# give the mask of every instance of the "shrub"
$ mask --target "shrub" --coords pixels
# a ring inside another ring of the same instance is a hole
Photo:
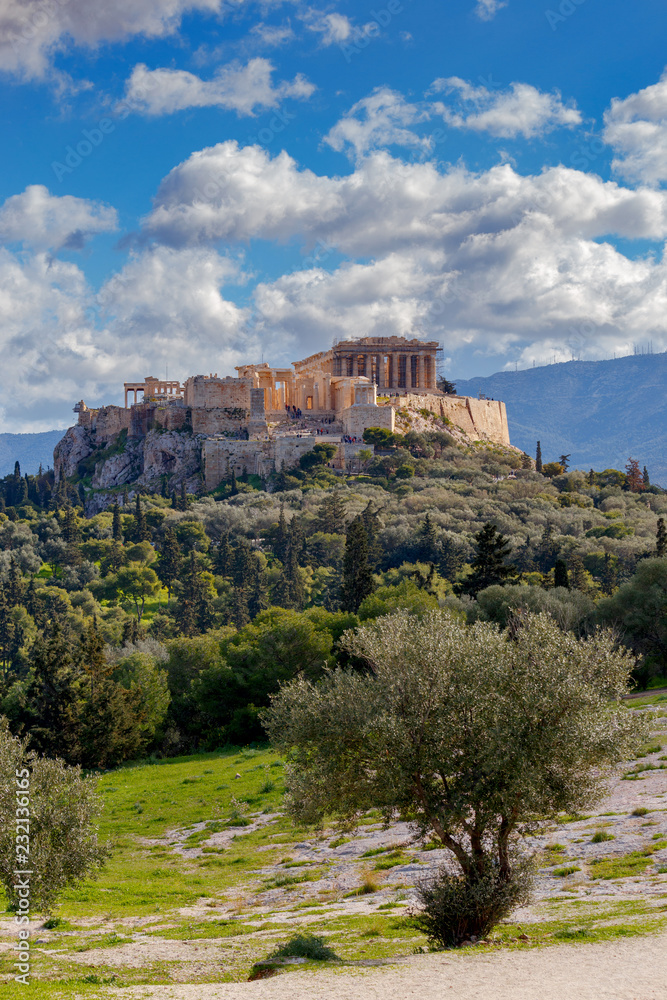
[[[332,949],[327,946],[323,937],[310,934],[297,934],[287,942],[276,949],[269,958],[273,959],[291,957],[300,957],[316,961],[338,960],[338,957]]]
[[[497,868],[488,863],[481,875],[474,878],[453,874],[442,868],[432,880],[422,882],[416,890],[422,910],[413,916],[414,924],[426,934],[431,943],[441,947],[455,947],[474,936],[478,938],[486,936],[497,923],[509,915],[514,908],[528,901],[534,871],[532,863],[523,858],[515,863],[510,877],[501,877]]]

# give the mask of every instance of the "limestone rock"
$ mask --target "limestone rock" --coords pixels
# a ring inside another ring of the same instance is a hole
[[[191,434],[175,431],[164,431],[155,429],[148,433],[143,442],[143,470],[138,482],[147,485],[154,485],[164,475],[169,475],[171,487],[180,487],[181,482],[185,481],[187,487],[194,478],[196,486],[201,466],[201,445],[199,439]]]
[[[95,449],[90,432],[82,426],[74,426],[69,428],[54,449],[54,469],[56,482],[76,474],[79,463],[90,455]]]
[[[102,457],[96,465],[92,481],[93,489],[106,489],[127,484],[136,480],[141,470],[142,451],[140,440],[128,439],[123,450],[112,454],[107,458]]]

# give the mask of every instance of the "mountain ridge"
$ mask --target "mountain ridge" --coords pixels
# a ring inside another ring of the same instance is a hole
[[[512,444],[534,456],[537,439],[541,440],[543,461],[552,461],[565,452],[571,455],[571,467],[603,469],[611,467],[623,469],[630,455],[648,468],[652,481],[667,486],[667,353],[639,355],[600,361],[573,361],[516,371],[500,372],[490,376],[456,380],[458,394],[476,396],[480,394],[505,401]]]

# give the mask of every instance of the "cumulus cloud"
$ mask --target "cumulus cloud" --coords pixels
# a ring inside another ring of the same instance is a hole
[[[493,19],[498,11],[508,5],[507,0],[477,0],[475,11],[477,17],[484,21],[488,21]]]
[[[235,364],[260,355],[261,349],[247,311],[225,297],[227,289],[246,279],[238,263],[209,249],[175,251],[163,247],[137,254],[95,294],[79,268],[44,253],[14,253],[0,248],[0,351],[9,361],[5,375],[11,375],[11,390],[4,393],[0,413],[4,430],[28,432],[72,424],[72,406],[83,397],[89,404],[122,403],[122,382],[164,372],[165,363],[175,378],[214,370],[230,372]]]
[[[212,80],[205,81],[188,71],[165,69],[150,70],[143,64],[137,64],[126,86],[126,102],[137,111],[154,116],[168,114],[191,107],[217,107],[234,111],[239,115],[253,115],[256,110],[276,107],[284,98],[308,99],[316,88],[299,73],[292,81],[280,81],[277,85],[273,84],[274,67],[269,60],[257,56],[246,64],[232,63],[220,68]]]
[[[667,180],[667,70],[658,82],[624,99],[614,98],[604,116],[605,126],[603,139],[613,147],[615,155],[612,166],[615,171],[629,180],[655,185]]]
[[[339,177],[321,176],[300,167],[285,151],[273,158],[259,146],[241,147],[232,140],[198,151],[170,172],[158,189],[153,210],[144,221],[144,235],[171,246],[201,245],[218,241],[244,242],[254,238],[284,242],[297,239],[307,247],[321,240],[351,256],[379,256],[408,247],[453,247],[474,235],[516,228],[527,216],[545,217],[565,237],[596,239],[609,235],[659,240],[667,237],[667,193],[648,189],[633,190],[563,166],[551,168],[536,176],[521,176],[508,163],[477,174],[459,166],[442,173],[433,162],[406,163],[380,151],[365,158],[350,175]]]
[[[177,32],[183,15],[193,11],[217,14],[233,5],[241,5],[245,0],[116,0],[112,3],[96,2],[89,0],[0,0],[0,69],[25,79],[43,78],[50,68],[54,55],[68,44],[92,48],[103,42],[122,41],[137,35],[153,38],[163,37]]]
[[[646,188],[635,190],[560,165],[535,176],[521,176],[508,163],[480,173],[457,167],[441,173],[433,162],[407,164],[380,151],[366,157],[349,176],[329,178],[301,168],[284,152],[272,158],[260,147],[241,148],[229,141],[199,152],[173,170],[161,186],[145,230],[155,239],[178,246],[251,240],[298,241],[308,247],[320,243],[349,258],[333,269],[311,266],[257,286],[254,295],[256,328],[282,361],[326,347],[333,336],[416,334],[445,340],[449,352],[471,350],[497,355],[504,363],[507,352],[525,362],[548,359],[560,349],[590,358],[631,349],[632,342],[650,335],[656,344],[667,346],[667,264],[650,258],[631,261],[603,239],[608,235],[659,240],[667,238],[667,193]]]
[[[328,46],[346,41],[352,33],[353,27],[348,17],[337,12],[325,14],[310,10],[305,16],[309,28],[321,35],[321,42],[323,46]]]
[[[545,134],[559,127],[572,127],[581,123],[581,113],[574,105],[564,104],[559,93],[544,93],[526,83],[511,83],[509,90],[492,91],[483,86],[476,87],[457,77],[437,79],[432,86],[431,91],[455,94],[460,108],[456,110],[441,102],[435,106],[448,124],[453,127],[488,133],[496,137],[513,138],[520,136],[531,138]]]
[[[427,111],[407,102],[401,94],[384,87],[379,87],[369,96],[355,103],[347,114],[325,136],[324,141],[335,150],[359,158],[370,150],[393,145],[428,148],[430,140],[418,136],[410,127],[429,118]]]
[[[59,197],[51,195],[44,185],[30,185],[23,193],[9,197],[0,208],[0,243],[19,243],[37,250],[80,249],[91,235],[117,229],[117,214],[115,208],[72,196]]]

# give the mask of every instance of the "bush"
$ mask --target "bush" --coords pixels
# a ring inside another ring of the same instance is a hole
[[[474,877],[452,873],[441,867],[433,880],[421,882],[416,889],[422,909],[412,917],[415,925],[426,934],[431,944],[446,948],[455,947],[472,937],[484,938],[498,922],[508,916],[514,908],[528,901],[534,875],[534,866],[528,861],[523,859],[516,862],[508,878],[501,878],[498,867],[487,864],[482,873]]]
[[[338,957],[332,949],[326,945],[323,937],[310,934],[297,934],[286,943],[277,948],[269,958],[273,959],[291,957],[300,957],[317,961],[336,960]]]

